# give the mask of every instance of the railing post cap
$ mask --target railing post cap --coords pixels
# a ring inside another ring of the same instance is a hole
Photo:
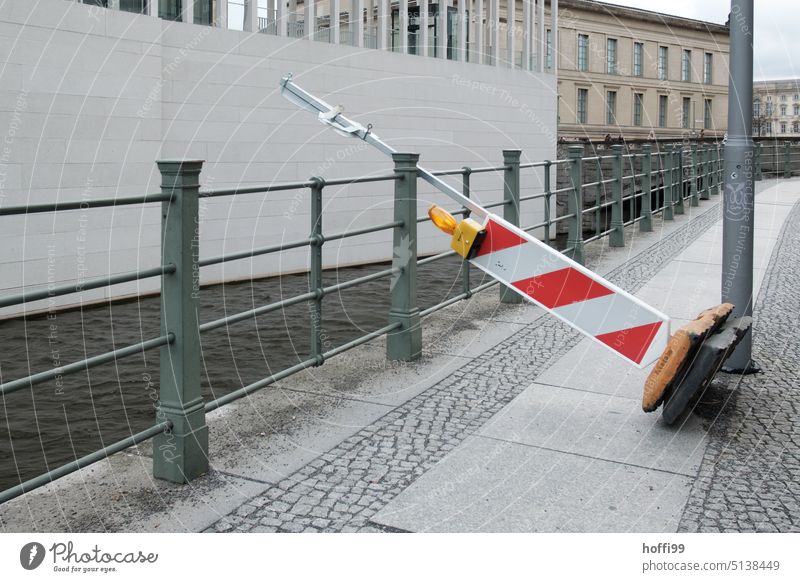
[[[577,157],[579,158],[583,156],[584,150],[584,145],[570,145],[568,149],[569,156],[573,158]]]
[[[415,163],[419,160],[420,154],[418,153],[396,152],[392,154],[392,158],[395,163]]]
[[[504,149],[502,153],[503,153],[504,160],[514,161],[518,161],[520,159],[522,151],[518,149]]]
[[[611,149],[615,154],[619,154],[623,152],[624,146],[621,144],[612,144]]]
[[[167,172],[199,173],[201,171],[204,160],[192,159],[179,159],[175,160],[159,160],[156,162],[159,169],[162,173]]]
[[[652,144],[648,143],[645,143],[641,145],[641,149],[643,153],[651,153],[652,151]]]

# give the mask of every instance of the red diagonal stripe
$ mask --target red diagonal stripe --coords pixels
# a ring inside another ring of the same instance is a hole
[[[514,286],[546,307],[551,309],[612,294],[612,291],[575,269],[569,267],[514,282]]]
[[[529,243],[529,242],[496,222],[489,220],[486,227],[486,236],[479,249],[476,256],[481,256],[523,244]]]
[[[639,365],[661,326],[663,322],[659,321],[654,323],[621,330],[596,336],[597,339]]]

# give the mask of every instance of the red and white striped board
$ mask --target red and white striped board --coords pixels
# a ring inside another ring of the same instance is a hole
[[[476,255],[470,262],[532,302],[542,307],[571,326],[638,367],[643,368],[657,360],[665,348],[670,335],[670,322],[669,318],[581,265],[536,239],[526,232],[495,215],[489,213],[484,224],[487,234]]]

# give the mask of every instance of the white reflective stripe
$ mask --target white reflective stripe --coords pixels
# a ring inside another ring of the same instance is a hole
[[[670,337],[670,321],[667,319],[661,327],[654,338],[638,367],[643,368],[653,363],[658,360],[666,347]]]
[[[472,263],[486,270],[494,276],[506,282],[513,282],[548,273],[569,267],[570,265],[560,257],[547,249],[533,243],[526,243],[477,257],[472,259]]]
[[[622,295],[616,293],[556,308],[552,310],[565,319],[572,322],[588,334],[595,336],[636,327],[657,322],[662,320],[649,310],[641,306]]]

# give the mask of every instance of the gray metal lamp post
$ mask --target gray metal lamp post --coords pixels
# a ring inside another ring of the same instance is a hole
[[[754,214],[754,183],[755,171],[753,160],[752,119],[753,75],[753,22],[754,0],[731,0],[730,33],[731,38],[728,122],[728,136],[725,146],[723,183],[724,187],[723,253],[721,292],[723,302],[733,303],[735,307],[732,317],[748,316],[752,314],[753,300],[753,238]],[[728,360],[724,369],[731,372],[745,372],[756,371],[752,361],[752,331],[744,337]]]

